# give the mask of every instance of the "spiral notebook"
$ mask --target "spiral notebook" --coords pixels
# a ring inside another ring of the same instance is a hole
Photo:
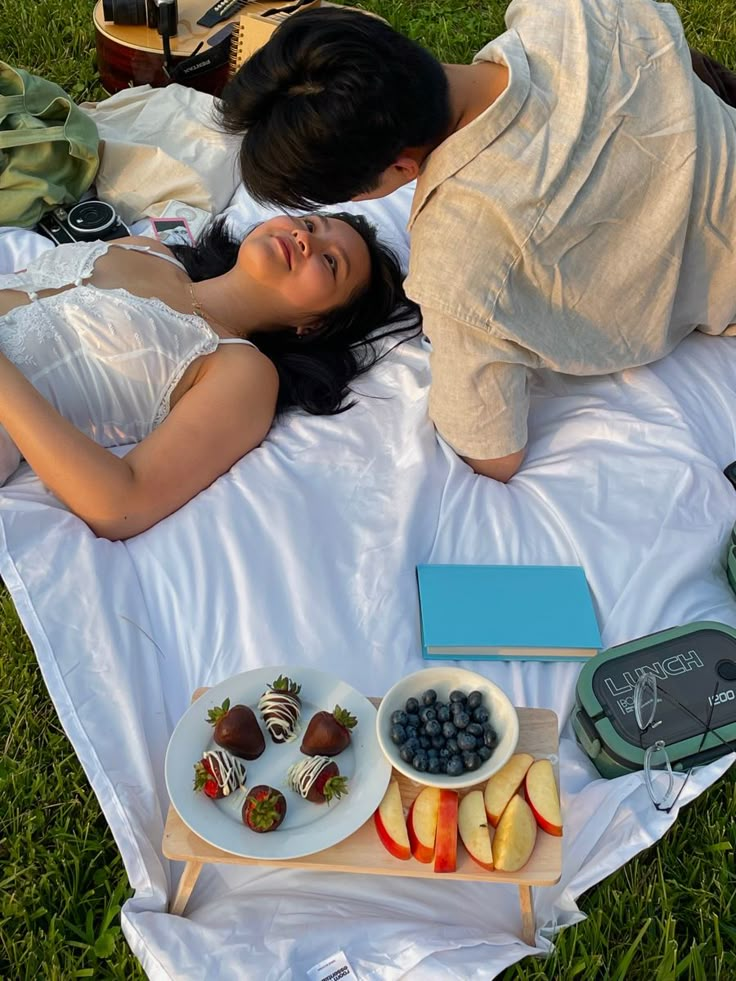
[[[577,566],[427,565],[417,566],[423,654],[426,659],[548,659],[553,660],[588,659],[601,649],[601,638],[590,592],[583,569]]]
[[[231,78],[252,54],[266,43],[276,28],[296,10],[296,3],[281,3],[277,1],[276,3],[260,2],[249,3],[239,17],[231,40],[229,73]],[[298,6],[298,12],[320,6],[322,0],[312,0]]]

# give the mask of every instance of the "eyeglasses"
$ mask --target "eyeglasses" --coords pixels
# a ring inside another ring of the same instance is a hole
[[[660,694],[673,704],[677,706],[703,727],[703,732],[697,752],[701,752],[707,736],[711,732],[728,750],[733,747],[710,727],[718,689],[718,681],[709,702],[710,706],[707,721],[703,720],[658,685],[657,678],[653,672],[644,670],[638,679],[633,692],[635,718],[642,736],[662,724],[662,719],[655,720]],[[686,772],[677,792],[673,797],[676,785],[675,775],[667,751],[666,743],[661,739],[657,739],[646,749],[644,757],[644,771],[646,788],[657,811],[669,813],[678,801],[688,781],[694,767],[690,767]],[[655,771],[659,773],[664,772],[666,780],[663,788],[661,781],[655,783]]]
[[[731,536],[731,543],[728,549],[726,563],[727,579],[732,589],[736,594],[736,526]]]

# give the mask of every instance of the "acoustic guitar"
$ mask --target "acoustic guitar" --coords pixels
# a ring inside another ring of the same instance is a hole
[[[243,13],[258,15],[275,7],[291,6],[283,0],[264,2],[260,0],[228,0],[227,7],[231,15],[210,27],[202,26],[198,22],[209,8],[206,0],[178,0],[178,18],[177,33],[170,38],[171,58],[170,64],[176,72],[196,52],[205,62],[211,52],[212,65],[205,64],[188,77],[175,74],[173,80],[166,70],[162,38],[155,28],[115,24],[104,20],[103,0],[98,0],[93,11],[98,69],[104,89],[112,94],[134,85],[150,84],[155,87],[163,86],[174,80],[211,94],[219,95],[230,74],[233,44],[237,44],[238,27]]]

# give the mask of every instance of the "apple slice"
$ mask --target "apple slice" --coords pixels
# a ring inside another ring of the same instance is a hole
[[[512,756],[503,767],[488,780],[484,792],[485,807],[488,819],[493,827],[497,826],[504,810],[509,802],[520,786],[528,769],[534,761],[532,755],[525,753],[520,753]]]
[[[483,790],[472,790],[460,802],[458,812],[458,830],[463,843],[470,856],[478,865],[487,870],[492,871],[494,867],[490,836],[485,808]]]
[[[401,860],[408,860],[411,855],[409,840],[398,782],[392,779],[380,804],[374,815],[374,821],[379,839],[390,854]]]
[[[545,759],[541,759],[534,762],[526,773],[524,786],[526,798],[539,827],[548,834],[555,836],[562,836],[563,832],[559,796],[553,768],[551,762]]]
[[[526,864],[534,849],[537,833],[537,825],[529,804],[520,795],[514,795],[503,812],[495,832],[492,848],[495,871],[516,872]]]
[[[416,797],[410,808],[407,821],[407,825],[411,852],[415,859],[424,863],[430,863],[434,856],[436,832],[437,828],[440,797],[440,789],[433,787],[424,787]]]
[[[454,872],[456,868],[458,821],[458,792],[450,789],[441,789],[440,794],[434,858],[434,871],[438,873],[447,872]]]

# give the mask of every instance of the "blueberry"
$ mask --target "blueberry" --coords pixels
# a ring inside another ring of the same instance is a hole
[[[460,776],[464,771],[463,758],[458,755],[452,755],[447,762],[447,774],[451,776]]]
[[[392,713],[391,718],[391,724],[398,724],[404,726],[407,724],[407,714],[402,710],[397,710]]]
[[[439,751],[437,747],[430,746],[427,750],[427,754],[430,759],[439,757]]]
[[[477,708],[481,705],[483,700],[483,696],[480,691],[474,690],[468,696],[467,700],[467,704],[468,708],[472,710]]]
[[[390,734],[391,741],[395,744],[399,746],[406,742],[407,736],[406,731],[404,726],[400,724],[396,724],[392,726]]]
[[[449,706],[443,703],[435,705],[437,713],[437,719],[442,723],[449,721],[451,715]]]
[[[426,736],[420,734],[419,740],[420,747],[426,751],[431,745],[431,740]]]
[[[449,699],[450,703],[459,702],[463,705],[466,701],[466,694],[458,690],[454,690],[449,694]]]
[[[479,756],[483,762],[487,761],[492,756],[492,750],[486,746],[482,745],[476,750]]]
[[[417,738],[418,734],[418,730],[416,726],[410,725],[406,725],[405,730],[407,739],[413,739]]]
[[[439,760],[439,772],[443,774],[447,772],[447,761],[441,757]]]
[[[420,748],[418,736],[414,736],[409,738],[408,738],[404,744],[404,746],[411,750],[412,754],[418,749]]]
[[[425,726],[425,732],[427,736],[432,737],[440,736],[442,733],[442,726],[438,720],[429,720]]]
[[[495,748],[498,743],[498,738],[496,733],[490,726],[484,732],[484,745],[490,749]]]
[[[436,710],[432,707],[425,706],[420,709],[419,714],[420,721],[425,724],[429,721],[435,720],[437,715]]]
[[[459,729],[465,729],[470,723],[470,717],[467,712],[457,712],[455,715],[454,722],[455,726]]]
[[[420,772],[424,772],[428,769],[429,761],[426,755],[422,756],[418,754],[412,759],[412,765],[414,769]]]
[[[445,746],[439,749],[439,755],[440,759],[444,760],[448,760],[451,754],[448,748]]]
[[[420,718],[418,713],[407,713],[407,725],[419,726],[420,722]]]
[[[459,748],[456,739],[452,738],[446,741],[446,746],[449,751],[451,756],[460,753]]]
[[[429,773],[436,774],[440,773],[441,761],[436,757],[434,758],[430,758],[428,764],[427,768]]]
[[[475,722],[471,722],[467,727],[465,731],[477,738],[482,738],[484,730],[481,724]]]
[[[442,728],[442,732],[445,738],[449,739],[454,737],[457,733],[457,729],[453,722],[447,722],[443,723]]]
[[[437,698],[437,692],[431,689],[427,689],[421,696],[421,700],[424,706],[431,706],[436,702]]]
[[[461,731],[458,735],[456,740],[459,748],[462,752],[475,750],[477,745],[476,738],[465,731]]]
[[[432,746],[437,749],[440,750],[445,747],[446,742],[445,737],[440,734],[435,736],[431,737]]]
[[[399,755],[404,762],[410,763],[413,761],[415,750],[413,747],[409,747],[406,743],[399,749]]]
[[[476,770],[481,764],[481,759],[478,753],[474,752],[467,752],[463,754],[463,763],[466,770],[471,771]]]
[[[405,704],[405,711],[408,713],[416,713],[418,710],[419,704],[416,698],[408,698]]]
[[[489,721],[490,715],[487,709],[480,707],[473,710],[472,715],[473,721],[477,723],[483,724]]]

